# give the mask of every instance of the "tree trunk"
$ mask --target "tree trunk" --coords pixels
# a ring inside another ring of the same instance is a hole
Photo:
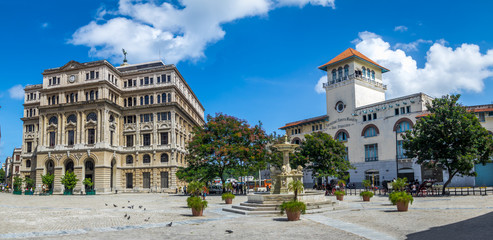
[[[449,169],[447,169],[449,174],[449,176],[448,180],[444,183],[442,191],[442,195],[445,195],[446,190],[445,192],[445,190],[448,185],[448,183],[449,185],[451,181],[453,177],[454,177],[458,170],[457,170],[451,174],[451,170]]]
[[[298,191],[296,189],[294,192],[294,200],[297,201],[297,195]]]
[[[224,178],[221,174],[222,189],[222,193],[223,193],[227,192],[225,190],[225,183]]]

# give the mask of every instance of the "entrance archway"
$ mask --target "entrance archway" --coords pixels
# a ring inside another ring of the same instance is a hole
[[[84,166],[85,178],[89,178],[94,184],[94,160],[90,158],[86,160]],[[91,191],[94,186],[93,184],[93,186],[88,189],[91,189]]]
[[[72,160],[70,160],[66,162],[65,167],[65,172],[74,172],[74,164]]]

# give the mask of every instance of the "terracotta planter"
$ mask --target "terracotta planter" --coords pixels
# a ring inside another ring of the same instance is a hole
[[[340,201],[343,201],[344,195],[336,195],[336,199]]]
[[[363,196],[363,201],[370,201],[370,196]]]
[[[409,202],[398,201],[396,205],[397,205],[397,210],[400,211],[408,211],[408,208]]]
[[[228,204],[232,204],[232,199],[228,198],[226,200],[225,198],[225,203]]]
[[[203,216],[203,209],[201,210],[197,210],[193,208],[192,207],[192,212],[193,216]]]
[[[301,211],[290,211],[286,210],[287,217],[288,221],[296,221],[300,220]]]

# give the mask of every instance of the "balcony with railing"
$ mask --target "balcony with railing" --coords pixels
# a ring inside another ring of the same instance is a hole
[[[383,88],[385,90],[387,89],[387,85],[385,85],[373,79],[366,77],[365,77],[361,75],[351,74],[347,76],[342,76],[338,78],[330,80],[328,82],[323,84],[323,87],[326,88],[334,86],[339,83],[340,83],[351,80],[357,80],[365,82],[370,84],[374,86]]]

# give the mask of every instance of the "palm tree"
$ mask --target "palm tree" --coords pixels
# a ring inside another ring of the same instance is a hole
[[[291,181],[288,185],[288,190],[294,192],[294,201],[297,201],[298,192],[303,192],[304,188],[303,183],[299,180],[293,180],[295,181]]]

